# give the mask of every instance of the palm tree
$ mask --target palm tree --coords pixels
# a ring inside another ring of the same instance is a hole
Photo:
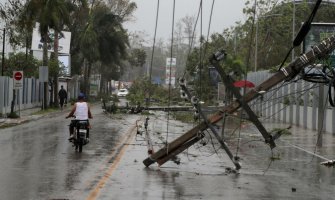
[[[89,19],[87,23],[79,37],[80,41],[80,50],[84,58],[84,89],[85,93],[89,94],[89,89],[88,85],[93,65],[94,66],[115,66],[120,63],[122,59],[126,59],[126,51],[128,44],[128,36],[126,32],[123,28],[121,22],[123,21],[118,16],[114,15],[106,5],[101,2],[97,3],[99,4],[92,5],[89,14]],[[94,64],[100,60],[101,65]],[[105,73],[100,73],[103,75]]]
[[[80,48],[84,58],[84,87],[84,93],[89,94],[88,84],[91,71],[92,64],[98,60],[100,55],[99,56],[98,43],[98,37],[94,29],[93,24],[93,18],[92,14],[90,14],[90,18],[88,23],[84,30],[80,36]]]
[[[49,21],[50,19],[49,27],[53,29],[54,30],[53,47],[54,51],[52,52],[54,53],[53,58],[54,64],[55,64],[57,69],[56,70],[54,74],[53,72],[53,86],[54,102],[54,106],[58,106],[58,86],[59,64],[58,58],[59,36],[59,32],[62,36],[61,32],[63,29],[64,25],[69,24],[69,10],[70,10],[72,6],[70,2],[69,1],[61,0],[57,0],[55,1],[48,1],[49,5],[46,7],[49,9],[48,12],[50,16]]]
[[[68,18],[68,5],[66,0],[31,0],[26,2],[22,11],[19,15],[19,19],[21,27],[21,29],[27,29],[31,31],[37,21],[39,24],[38,29],[42,39],[43,45],[43,57],[42,66],[48,66],[48,43],[52,40],[49,36],[49,29],[52,28],[55,30],[56,39],[55,44],[55,59],[58,60],[58,33],[63,29],[62,25],[67,22]],[[44,108],[47,108],[46,100],[47,98],[47,83],[45,83],[44,88]],[[54,79],[56,80],[59,78],[55,74]],[[58,100],[57,95],[55,95],[56,101]]]

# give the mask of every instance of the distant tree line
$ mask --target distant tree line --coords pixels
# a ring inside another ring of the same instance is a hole
[[[58,62],[58,39],[64,30],[71,32],[71,46],[70,50],[71,60],[71,75],[82,75],[84,80],[82,90],[89,95],[89,78],[92,73],[98,73],[102,75],[102,80],[101,89],[105,89],[107,81],[113,79],[117,79],[121,76],[123,66],[130,62],[142,64],[144,55],[142,49],[134,49],[130,50],[127,30],[123,29],[123,23],[131,18],[133,12],[138,6],[129,0],[110,0],[106,1],[100,0],[89,1],[83,0],[32,0],[26,1],[16,0],[12,0],[0,6],[0,16],[5,23],[6,35],[10,43],[13,47],[26,49],[25,53],[10,54],[6,59],[4,71],[6,75],[11,75],[11,71],[20,68],[28,76],[36,76],[38,72],[38,65],[49,66],[49,82],[52,83],[54,104],[58,106],[57,83],[58,77],[62,70]],[[39,29],[43,42],[43,59],[41,63],[35,60],[30,52],[33,28],[38,21]],[[48,57],[47,43],[53,38],[53,53]],[[49,37],[50,28],[54,30],[54,38]]]

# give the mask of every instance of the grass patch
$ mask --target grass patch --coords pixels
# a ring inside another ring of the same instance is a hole
[[[17,113],[13,112],[11,113],[9,113],[7,117],[10,118],[17,119],[15,118],[20,118],[20,117]]]
[[[272,161],[279,160],[281,159],[280,156],[280,155],[274,155],[270,157],[271,162]]]
[[[0,127],[0,129],[3,129],[15,126],[15,124],[2,124]]]
[[[271,130],[271,133],[280,133],[282,135],[290,135],[293,133],[286,128],[275,128]]]
[[[269,159],[272,161],[281,160],[281,153],[279,152],[272,152],[272,154]]]
[[[193,113],[185,112],[174,112],[173,115],[174,119],[185,123],[190,123],[194,122],[194,118]]]
[[[46,108],[48,109],[38,111],[31,114],[36,115],[46,114],[57,111],[60,109],[58,108]]]
[[[152,113],[151,113],[148,111],[143,111],[142,110],[141,115],[156,115]]]

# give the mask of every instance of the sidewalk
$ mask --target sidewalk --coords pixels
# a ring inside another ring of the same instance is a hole
[[[34,114],[41,110],[41,108],[39,107],[34,107],[36,108],[24,109],[26,110],[16,111],[16,113],[21,117],[17,118],[0,118],[0,129],[2,128],[9,127],[24,123],[41,118],[42,117],[51,113],[60,112],[60,110],[58,111],[41,114]]]
[[[39,111],[41,111],[41,107],[30,108],[28,109],[20,110],[20,112],[16,110],[16,113],[21,117],[17,118],[13,119],[14,118],[0,118],[0,129],[3,128],[9,127],[24,123],[34,120],[36,120],[47,115],[56,114],[64,112],[70,112],[72,105],[68,105],[62,110],[53,110],[55,111],[46,112],[42,114],[34,114],[37,113]],[[99,106],[100,106],[100,102],[96,104]],[[95,105],[94,103],[90,105],[92,106]]]

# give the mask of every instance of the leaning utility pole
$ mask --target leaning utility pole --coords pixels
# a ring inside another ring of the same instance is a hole
[[[230,105],[226,106],[187,132],[168,144],[163,148],[151,155],[143,161],[144,165],[147,167],[156,162],[160,165],[162,165],[170,159],[183,151],[198,141],[203,137],[203,131],[209,128],[213,124],[217,123],[219,121],[227,114],[231,114],[241,107],[246,108],[245,104],[268,91],[270,89],[281,82],[286,80],[290,80],[300,73],[303,68],[316,61],[316,60],[324,57],[331,53],[335,47],[335,36],[333,36],[312,47],[311,50],[297,58],[286,67],[281,69],[271,77],[249,92],[239,99],[233,101]],[[274,147],[274,137],[270,135],[262,133],[266,143],[270,144],[271,149]],[[211,59],[212,63],[216,64],[224,57],[223,53],[217,52]],[[231,158],[237,169],[238,169],[235,158]]]
[[[2,37],[3,41],[2,54],[2,67],[1,76],[4,76],[4,72],[5,62],[5,35],[6,31],[5,33],[5,28],[3,28],[3,39]]]

